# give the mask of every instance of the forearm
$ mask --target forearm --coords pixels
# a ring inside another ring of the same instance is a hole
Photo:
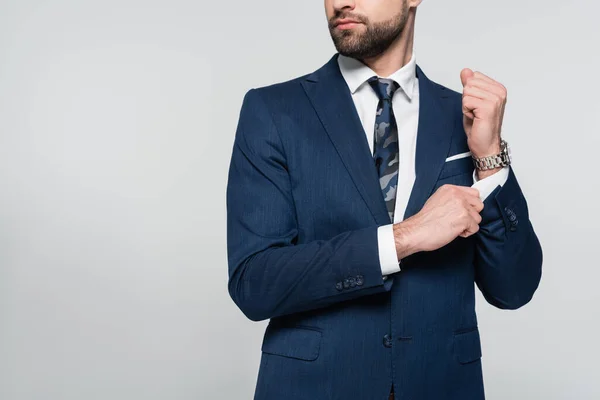
[[[286,245],[279,243],[270,243],[268,248],[246,257],[237,257],[233,248],[230,269],[229,290],[231,297],[248,318],[255,321],[327,306],[338,302],[385,291],[391,288],[392,280],[383,281],[380,267],[377,248],[377,227],[370,227],[343,233],[328,240],[320,240],[304,244]],[[233,238],[230,242],[237,249]]]

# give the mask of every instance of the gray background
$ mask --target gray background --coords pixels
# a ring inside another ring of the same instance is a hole
[[[291,1],[59,0],[50,1],[0,0],[0,400],[58,399],[102,400],[252,398],[265,324],[246,320],[227,295],[225,187],[232,143],[243,95],[247,89],[296,77],[319,68],[334,53],[321,1]],[[598,193],[599,105],[598,6],[592,1],[521,0],[517,2],[427,0],[418,8],[415,49],[418,63],[434,81],[461,91],[459,72],[465,66],[485,73],[507,86],[509,95],[502,135],[512,144],[515,170],[530,204],[530,214],[545,251],[542,283],[532,302],[517,311],[502,311],[487,305],[478,291],[477,306],[482,337],[484,375],[488,399],[598,399],[598,342]]]

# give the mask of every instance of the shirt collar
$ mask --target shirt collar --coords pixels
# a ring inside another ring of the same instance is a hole
[[[363,83],[365,83],[371,77],[377,74],[367,65],[356,59],[339,54],[338,57],[338,63],[341,73],[353,95]],[[409,62],[393,73],[386,78],[392,79],[396,81],[411,101],[413,97],[413,90],[416,78],[416,63],[414,49]]]

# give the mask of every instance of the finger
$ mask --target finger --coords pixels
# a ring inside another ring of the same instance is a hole
[[[484,207],[484,203],[480,198],[476,198],[478,199],[474,202],[473,206],[477,213],[481,213],[485,206]]]
[[[464,68],[460,73],[461,83],[463,84],[463,88],[467,83],[468,81],[473,75],[473,71],[472,70],[468,68]]]
[[[464,96],[462,102],[462,108],[463,114],[467,113],[472,112],[476,109],[480,109],[484,107],[486,102],[485,100],[471,96]]]
[[[478,226],[481,222],[482,221],[482,217],[473,207],[470,211],[470,215],[474,224]]]
[[[481,79],[476,78],[474,79],[470,79],[466,87],[467,88],[472,87],[476,87],[484,90],[490,92],[497,94],[499,97],[504,98],[506,97],[507,91],[505,87],[501,84],[497,82],[491,83],[488,81]]]
[[[491,83],[498,83],[494,79],[479,71],[475,71],[474,70],[473,75],[475,78],[479,78],[487,81]]]
[[[460,236],[465,238],[470,236],[478,232],[479,230],[479,225],[474,223],[471,223],[468,228],[459,235]]]
[[[472,101],[467,102],[465,97],[463,95],[462,100],[462,110],[463,114],[468,116],[473,114],[474,105],[470,102]]]
[[[479,199],[475,199],[471,197],[468,197],[462,200],[462,205],[466,212],[466,220],[465,222],[467,225],[473,222],[477,224],[481,223],[481,217],[479,213],[483,208],[483,203]]]
[[[473,197],[479,198],[480,194],[480,192],[476,187],[470,186],[462,186],[456,185],[456,187],[466,195]]]
[[[479,223],[476,222],[476,219],[473,219],[467,231],[467,232],[469,235],[469,236],[474,234],[478,232],[479,230]]]
[[[502,97],[498,93],[489,90],[474,86],[466,86],[463,91],[463,97],[467,96],[471,96],[476,98],[481,99],[497,102],[502,102]]]
[[[484,207],[483,201],[480,199],[479,195],[475,196],[471,195],[467,195],[466,198],[467,203],[468,201],[469,206],[476,210],[478,212],[480,212]]]

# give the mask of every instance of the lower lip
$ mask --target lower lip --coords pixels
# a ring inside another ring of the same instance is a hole
[[[358,23],[353,22],[349,22],[347,23],[343,23],[336,26],[338,29],[347,30],[345,29],[350,29],[360,24]]]

